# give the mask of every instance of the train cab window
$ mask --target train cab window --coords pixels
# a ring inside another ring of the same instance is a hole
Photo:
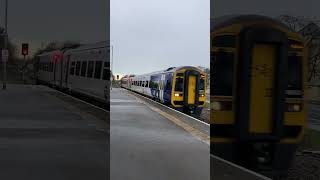
[[[289,55],[288,60],[288,83],[287,87],[286,94],[288,98],[301,98],[302,96],[302,57],[300,56],[293,55]]]
[[[209,88],[213,90],[213,95],[226,96],[232,96],[233,87],[234,69],[234,54],[230,52],[225,52],[222,51],[218,52],[213,52],[211,58],[210,64],[212,71],[211,70],[213,82],[212,83],[212,88]]]
[[[81,64],[80,63],[82,62],[78,61],[76,63],[76,70],[75,75],[79,76],[80,72],[80,66]]]
[[[232,35],[220,35],[222,36],[217,36],[213,38],[211,42],[212,42],[212,46],[219,47],[229,47],[233,48],[236,47],[236,36]]]
[[[183,78],[181,77],[177,77],[176,80],[175,87],[175,91],[178,92],[183,92]]]
[[[88,78],[92,78],[93,76],[94,65],[94,61],[89,61],[88,65],[87,76]]]
[[[102,62],[103,61],[96,61],[95,63],[95,67],[94,78],[99,79],[101,78]]]
[[[81,76],[84,77],[86,76],[87,66],[87,62],[86,61],[82,61],[81,72]]]

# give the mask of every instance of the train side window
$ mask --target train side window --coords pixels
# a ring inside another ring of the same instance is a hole
[[[103,75],[103,80],[107,80],[109,76],[108,72],[109,68],[108,67],[108,63],[106,62],[104,62]]]
[[[96,61],[95,63],[95,67],[94,78],[99,79],[101,78],[102,62],[103,61]]]
[[[53,72],[53,62],[50,62],[50,67],[49,65],[50,72]]]
[[[200,86],[199,90],[205,90],[205,79],[202,79],[201,77],[200,82]]]
[[[87,61],[82,61],[81,72],[81,76],[84,77],[86,76],[87,66]]]
[[[148,82],[150,81],[146,81],[146,83],[145,87],[148,87],[149,83]]]
[[[70,71],[70,75],[74,75],[75,73],[75,62],[72,62],[71,65]]]
[[[88,78],[92,78],[93,76],[94,65],[94,61],[89,61],[88,65],[88,69],[87,76]]]
[[[76,63],[76,70],[75,75],[79,76],[80,70],[80,66],[81,64],[80,63],[82,62],[78,61]]]
[[[222,52],[213,52],[211,55],[210,65],[210,69],[212,69],[211,73],[212,81],[211,86],[215,88],[209,88],[213,90],[213,95],[226,96],[232,96],[233,92],[233,88],[234,68],[234,54],[229,52],[225,52],[221,51]]]

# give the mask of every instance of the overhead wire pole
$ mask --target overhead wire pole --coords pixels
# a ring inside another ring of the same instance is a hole
[[[110,66],[111,73],[110,76],[110,81],[111,81],[110,85],[110,89],[112,90],[113,76],[113,72],[114,74],[113,69],[113,45],[109,45],[109,53],[111,49],[111,53]]]
[[[4,40],[4,49],[7,50],[8,48],[8,32],[7,34],[8,26],[8,0],[5,0],[5,24],[4,37],[5,35]],[[6,60],[3,60],[3,90],[7,89],[6,88],[7,74],[7,64]]]

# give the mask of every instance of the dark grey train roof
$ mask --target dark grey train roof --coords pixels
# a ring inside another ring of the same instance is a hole
[[[203,71],[203,70],[197,67],[193,66],[181,66],[177,67],[171,67],[164,70],[158,71],[153,72],[144,74],[136,75],[135,75],[136,77],[149,75],[160,74],[166,73],[170,73],[180,70],[184,68],[191,68],[196,69],[202,71]]]
[[[245,14],[241,14],[243,15],[229,15],[223,16],[216,18],[211,19],[210,24],[210,30],[213,31],[218,28],[222,27],[227,26],[234,23],[238,23],[242,21],[247,21],[247,22],[260,20],[261,21],[271,22],[275,23],[284,28],[289,29],[289,27],[284,24],[280,21],[276,19],[270,17],[259,15]]]

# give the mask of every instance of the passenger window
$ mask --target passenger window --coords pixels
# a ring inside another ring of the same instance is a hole
[[[93,76],[94,65],[94,61],[89,61],[88,65],[88,69],[87,76],[88,78],[92,78]]]
[[[200,86],[199,90],[205,90],[205,79],[200,79]]]
[[[146,81],[146,86],[144,87],[148,87],[148,81]]]
[[[103,75],[103,80],[107,80],[110,75],[109,73],[108,75],[109,70],[108,67],[108,63],[106,62],[104,62]],[[119,79],[119,75],[117,75],[117,79]]]
[[[75,62],[72,62],[71,65],[70,71],[70,75],[74,75],[75,73]]]
[[[95,64],[95,69],[94,78],[99,79],[101,78],[101,73],[102,65],[102,61],[96,61]]]
[[[85,61],[82,62],[81,71],[81,76],[85,77],[86,75],[87,66],[87,62]]]
[[[80,70],[80,64],[81,66],[80,61],[77,61],[76,64],[76,70],[75,75],[79,76]]]

